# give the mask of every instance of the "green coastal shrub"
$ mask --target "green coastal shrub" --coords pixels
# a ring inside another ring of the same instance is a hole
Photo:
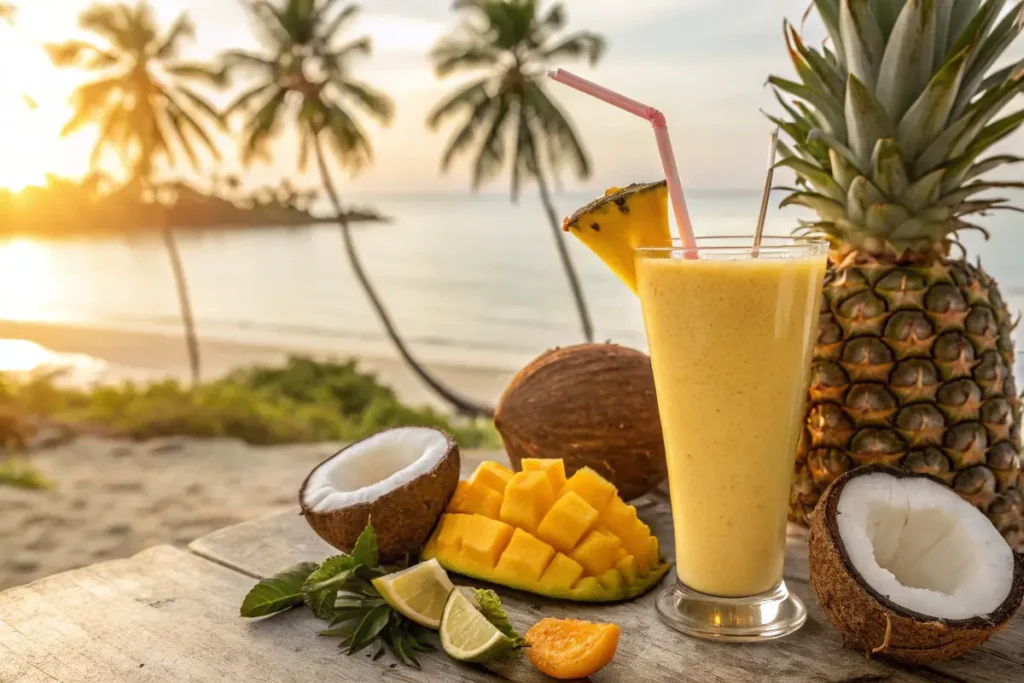
[[[411,425],[440,427],[452,433],[463,448],[497,447],[501,443],[490,421],[458,421],[430,408],[407,406],[372,374],[360,371],[355,363],[322,362],[295,355],[282,367],[255,366],[238,370],[223,378],[188,387],[171,380],[149,383],[128,382],[114,386],[100,386],[87,390],[62,387],[55,377],[38,377],[22,382],[5,381],[0,402],[19,412],[69,423],[101,428],[114,434],[139,439],[176,435],[206,437],[234,437],[252,444],[274,444],[361,439],[385,428]]]

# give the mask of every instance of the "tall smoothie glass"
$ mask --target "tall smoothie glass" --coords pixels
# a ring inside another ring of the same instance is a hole
[[[806,609],[783,583],[787,512],[817,322],[827,251],[826,242],[793,238],[765,238],[756,249],[750,237],[698,239],[695,247],[645,248],[637,250],[635,262],[665,444],[671,496],[678,582],[658,598],[657,610],[669,625],[690,635],[712,639],[754,641],[781,637],[798,629],[806,619]]]

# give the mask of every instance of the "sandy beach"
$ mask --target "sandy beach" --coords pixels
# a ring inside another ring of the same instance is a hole
[[[115,330],[75,325],[12,321],[0,321],[0,339],[27,340],[59,354],[72,354],[79,359],[96,359],[101,362],[80,369],[81,379],[86,382],[96,380],[107,382],[132,379],[188,378],[188,362],[182,337],[152,333]],[[207,380],[219,377],[240,366],[252,364],[282,364],[289,354],[306,354],[320,359],[333,358],[342,360],[357,357],[361,368],[376,373],[381,382],[392,387],[405,403],[448,409],[447,405],[437,399],[398,358],[382,356],[361,345],[326,353],[323,348],[280,348],[200,338],[203,375]],[[455,390],[470,397],[493,404],[515,373],[516,367],[480,367],[448,361],[426,363],[429,370]],[[3,355],[0,351],[0,371],[5,367]]]
[[[239,441],[172,438],[137,442],[81,436],[67,443],[35,449],[26,454],[27,461],[55,486],[50,490],[26,490],[0,485],[0,591],[57,572],[109,559],[129,556],[153,544],[170,543],[183,547],[195,538],[224,526],[296,507],[297,487],[312,468],[343,445],[330,443],[267,447],[250,446]],[[27,340],[43,349],[0,343],[0,367],[19,367],[19,362],[34,359],[72,365],[69,380],[81,383],[187,377],[188,366],[181,337],[44,323],[0,322],[0,340]],[[246,364],[281,364],[289,353],[303,353],[327,359],[322,350],[297,348],[283,349],[204,339],[202,346],[204,377],[214,378]],[[393,359],[365,355],[365,349],[348,349],[333,355],[337,358],[359,357],[361,367],[374,372],[406,402],[444,408],[401,363]],[[460,391],[481,400],[495,402],[513,374],[513,369],[468,367],[447,363],[430,363],[430,369]]]
[[[310,469],[341,447],[337,444],[255,447],[234,440],[164,439],[139,443],[83,437],[58,447],[31,453],[29,459],[54,486],[53,490],[31,491],[0,485],[0,590],[68,569],[110,559],[126,557],[155,544],[168,543],[183,547],[198,537],[222,527],[268,514],[295,509],[298,488]],[[505,459],[502,453],[469,452],[464,455],[464,471],[483,459]]]

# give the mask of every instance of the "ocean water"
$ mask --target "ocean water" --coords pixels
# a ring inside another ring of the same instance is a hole
[[[549,347],[579,342],[582,333],[540,201],[528,196],[516,205],[503,196],[353,196],[355,204],[370,204],[395,220],[392,224],[356,226],[356,240],[367,269],[403,335],[423,359],[515,368]],[[346,262],[337,228],[328,224],[309,227],[219,231],[181,234],[179,239],[201,337],[316,351],[344,356],[348,353],[392,353]],[[60,322],[175,334],[180,331],[177,303],[165,251],[158,235],[47,240],[20,238],[0,242],[0,319]],[[579,269],[599,339],[646,349],[639,303],[586,249],[570,238],[570,252]],[[1024,309],[1024,215],[1002,213],[982,221],[994,234],[990,243],[974,232],[963,236],[968,250],[997,278],[1012,309]],[[687,199],[698,235],[751,234],[759,202],[758,192],[692,192]],[[771,210],[767,233],[788,234],[801,213]],[[566,215],[592,197],[572,194],[556,196],[557,211]]]

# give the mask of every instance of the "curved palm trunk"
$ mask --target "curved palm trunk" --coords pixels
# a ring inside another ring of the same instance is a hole
[[[186,276],[174,234],[165,214],[161,231],[165,242],[178,296],[181,317],[185,334],[192,384],[197,384],[200,380],[200,353]]]
[[[349,261],[358,280],[388,336],[405,362],[420,379],[436,393],[450,404],[462,415],[493,417],[494,410],[459,394],[447,387],[429,373],[420,364],[406,347],[389,315],[364,270],[353,239],[349,222],[344,212],[329,173],[319,137],[314,135],[314,145],[319,169],[325,189],[335,210]]]
[[[564,240],[564,232],[553,204],[541,166],[531,142],[531,154],[543,205],[548,216],[553,235],[562,265],[568,280],[577,310],[585,340],[593,343],[594,337],[592,321],[579,278]]]

